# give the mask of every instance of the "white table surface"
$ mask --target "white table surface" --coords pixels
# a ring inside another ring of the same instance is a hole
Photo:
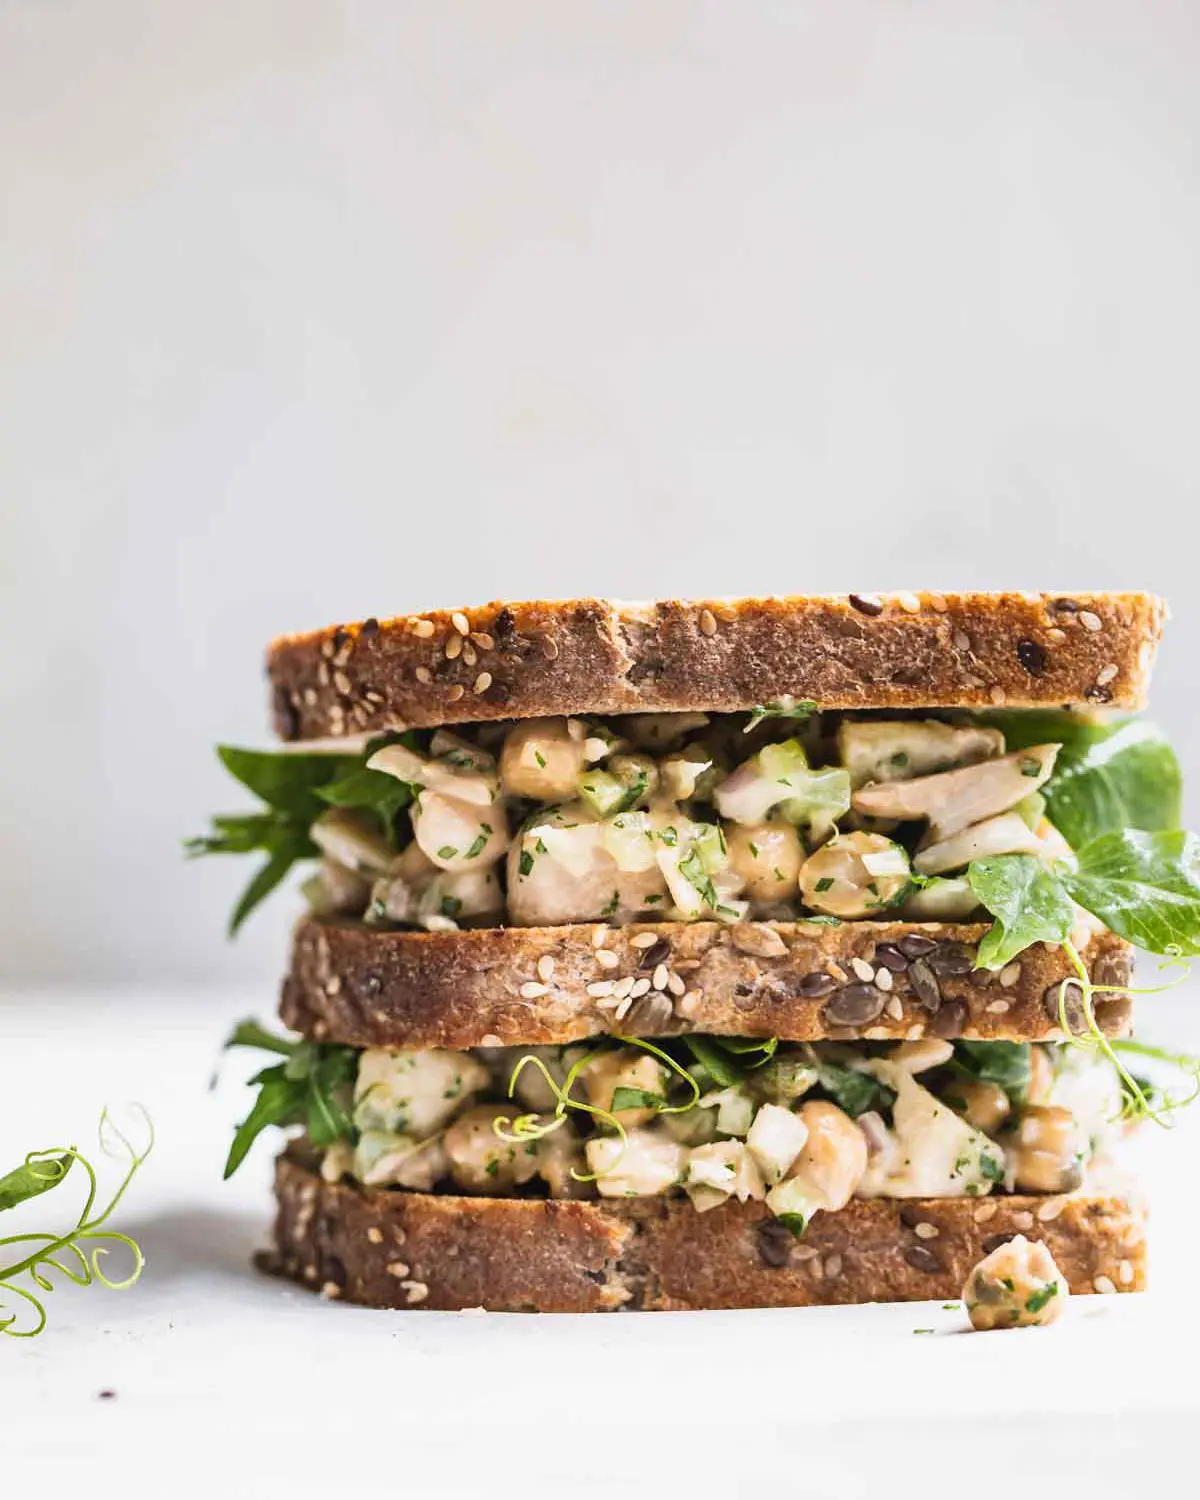
[[[972,1496],[1011,1494],[1014,1483],[1085,1483],[1090,1495],[1117,1494],[1190,1469],[1200,1398],[1191,1363],[1200,1325],[1195,1290],[1197,1116],[1169,1134],[1148,1129],[1136,1147],[1152,1204],[1153,1291],[1143,1296],[1076,1298],[1053,1329],[965,1336],[963,1313],[934,1304],[765,1312],[548,1317],[373,1312],[328,1302],[253,1272],[248,1261],[268,1226],[271,1141],[261,1143],[232,1183],[220,1179],[231,1124],[245,1112],[251,1056],[231,1053],[215,1091],[208,1088],[221,1041],[235,1018],[272,1012],[270,995],[162,994],[0,994],[0,1170],[33,1149],[73,1140],[92,1147],[101,1106],[137,1099],[153,1114],[158,1143],[114,1223],[140,1240],[148,1258],[142,1281],[127,1293],[67,1287],[48,1297],[49,1329],[35,1341],[0,1340],[0,1495],[179,1495],[327,1497],[336,1494],[568,1496],[622,1492],[760,1494],[763,1485],[804,1496],[937,1493],[937,1474],[968,1463],[971,1480],[953,1483]],[[1143,1001],[1143,1034],[1183,1045],[1200,1041],[1200,990]],[[67,1206],[50,1195],[36,1210],[56,1224]]]

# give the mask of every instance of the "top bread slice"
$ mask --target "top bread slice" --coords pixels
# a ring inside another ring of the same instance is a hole
[[[1144,706],[1151,667],[1166,612],[1163,601],[1147,593],[903,593],[627,603],[592,599],[504,604],[363,622],[277,639],[267,661],[277,733],[287,741],[347,736],[389,729],[566,714],[746,710],[787,696],[813,700],[825,710],[1096,706],[1135,710]]]

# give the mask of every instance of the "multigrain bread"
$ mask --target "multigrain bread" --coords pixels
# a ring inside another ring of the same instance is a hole
[[[897,1040],[921,1034],[1034,1040],[1059,1036],[1059,987],[1075,974],[1063,949],[1036,943],[999,974],[973,968],[986,925],[856,921],[833,926],[810,923],[657,923],[610,928],[593,924],[535,928],[493,928],[446,933],[383,930],[358,924],[306,918],[297,925],[280,1011],[285,1024],[309,1037],[354,1045],[416,1048],[563,1043],[610,1031],[649,1037],[695,1032],[798,1040],[873,1038]],[[1094,983],[1125,986],[1132,966],[1131,946],[1109,932],[1099,932],[1083,951]],[[1117,1036],[1128,1030],[1130,1001],[1121,993],[1096,996],[1095,1013],[1104,1030]],[[1072,1029],[1079,1029],[1079,987],[1068,984],[1067,1000]]]
[[[378,1307],[560,1312],[753,1308],[958,1298],[969,1270],[996,1246],[1018,1234],[1045,1242],[1074,1293],[1143,1290],[1145,1283],[1144,1219],[1140,1208],[1120,1196],[1100,1196],[853,1200],[840,1212],[817,1214],[800,1242],[760,1204],[731,1202],[700,1215],[686,1199],[646,1198],[590,1202],[476,1198],[369,1189],[325,1182],[295,1147],[277,1162],[275,1248],[259,1258],[261,1267],[343,1300]]]
[[[565,714],[692,710],[739,711],[788,695],[831,709],[973,708],[1089,705],[1136,709],[1144,705],[1150,670],[1166,611],[1162,600],[1146,593],[896,593],[873,595],[625,603],[597,600],[503,604],[365,622],[280,638],[269,649],[267,666],[277,731],[285,741],[334,737],[392,728]]]

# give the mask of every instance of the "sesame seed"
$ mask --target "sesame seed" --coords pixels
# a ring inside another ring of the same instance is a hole
[[[427,1284],[419,1281],[411,1280],[400,1283],[407,1294],[407,1299],[409,1304],[419,1303],[427,1299],[429,1290]]]
[[[326,993],[332,996],[336,995],[340,992],[342,985],[341,975],[334,974],[326,981],[325,988]]]
[[[894,995],[887,1001],[885,1008],[885,1014],[891,1019],[895,1021],[900,1021],[903,1017],[903,1006],[902,1002],[898,996]]]
[[[1012,1214],[1012,1223],[1018,1229],[1024,1231],[1032,1228],[1034,1222],[1032,1213],[1025,1211],[1020,1211]]]
[[[979,689],[985,686],[984,680],[972,674],[965,674],[963,680],[965,686],[972,689]]]
[[[1093,1286],[1096,1292],[1102,1294],[1112,1294],[1116,1292],[1116,1287],[1112,1280],[1106,1275],[1101,1274],[1094,1277],[1093,1282]]]
[[[1007,1000],[999,999],[988,1004],[985,1009],[988,1013],[999,1014],[1006,1013],[1010,1008],[1011,1002]]]
[[[353,649],[353,637],[345,642],[342,646],[335,654],[332,660],[334,666],[343,666],[349,659]]]
[[[465,690],[461,684],[454,684],[447,689],[446,696],[446,702],[451,703],[456,702],[464,696]]]
[[[1113,680],[1118,674],[1118,668],[1116,664],[1110,663],[1104,666],[1097,675],[1097,683],[1102,686],[1107,684]]]
[[[931,605],[936,612],[941,613],[945,613],[948,608],[948,604],[943,594],[935,593],[929,596]]]
[[[344,696],[349,696],[352,690],[350,681],[346,674],[340,670],[333,673],[333,683],[337,691]]]
[[[556,660],[560,652],[557,643],[550,637],[544,635],[541,639],[541,649],[545,658],[550,661]]]
[[[1010,988],[1016,985],[1021,975],[1021,963],[1013,961],[1001,969],[999,976],[999,984],[1005,988]]]
[[[867,983],[874,982],[874,971],[871,965],[859,957],[851,957],[850,963],[856,977]]]
[[[696,1011],[702,998],[702,991],[695,989],[688,991],[680,998],[676,1007],[678,1013],[684,1016],[690,1016]]]
[[[992,686],[989,696],[992,702],[998,705],[1003,704],[1006,700],[1006,695],[1004,689],[997,684]]]
[[[832,1280],[840,1275],[843,1263],[841,1255],[835,1252],[826,1257],[823,1264],[824,1275]]]
[[[432,684],[432,673],[427,667],[419,666],[415,670],[415,675],[418,681],[426,685]]]
[[[660,963],[655,969],[652,978],[652,985],[655,990],[661,991],[666,988],[668,980],[668,971],[665,965]]]
[[[916,614],[920,612],[921,606],[919,598],[911,592],[904,591],[896,594],[896,600],[902,610],[908,613]]]
[[[435,628],[433,622],[427,619],[420,618],[413,621],[411,627],[412,633],[419,638],[429,638],[434,634]]]
[[[504,1044],[500,1035],[489,1033],[483,1036],[481,1040],[481,1045],[488,1047],[498,1047]]]
[[[351,719],[360,727],[365,727],[371,715],[368,707],[364,704],[357,704],[352,707],[351,712]]]
[[[733,606],[726,604],[717,606],[714,612],[719,620],[725,623],[731,623],[737,619],[737,611]]]
[[[828,964],[828,970],[838,982],[845,983],[848,978],[846,971],[835,961],[830,960]]]
[[[309,687],[304,689],[303,696],[303,700],[306,705],[311,707],[317,702],[318,696],[316,689]]]
[[[367,689],[364,693],[365,700],[370,703],[376,705],[381,704],[385,701],[383,695],[377,691],[372,689]]]
[[[320,649],[321,656],[327,660],[332,658],[336,649],[333,638],[331,637],[325,639],[322,643]]]
[[[462,637],[458,635],[451,635],[447,640],[444,647],[444,653],[447,660],[453,660],[459,656],[463,648]]]
[[[629,996],[634,987],[634,976],[625,976],[613,983],[613,992],[618,998],[623,999]]]
[[[699,619],[699,627],[701,632],[707,636],[711,636],[715,634],[717,629],[717,622],[715,617],[709,609],[705,608],[700,612]]]
[[[630,991],[630,996],[635,999],[639,998],[650,990],[651,986],[651,982],[649,978],[641,978],[634,983]]]
[[[548,983],[553,979],[555,970],[555,959],[547,953],[538,960],[537,971],[540,978]]]
[[[341,1294],[341,1289],[336,1282],[330,1281],[326,1281],[321,1288],[321,1295],[331,1299],[338,1298]]]
[[[529,980],[520,986],[520,994],[523,999],[534,999],[545,995],[549,992],[546,984]]]
[[[456,631],[462,636],[467,636],[470,631],[469,623],[465,615],[460,612],[455,612],[451,618],[452,623]]]
[[[1099,632],[1102,628],[1102,622],[1099,616],[1092,612],[1084,610],[1079,612],[1078,619],[1085,629],[1092,633]]]
[[[602,947],[608,935],[609,930],[606,926],[600,925],[595,931],[592,936],[592,944],[594,948],[598,948]]]
[[[490,634],[480,631],[471,632],[470,640],[480,649],[486,651],[494,649],[495,643],[494,639]]]
[[[615,1009],[614,1016],[618,1021],[623,1020],[628,1013],[633,1003],[633,996],[626,996]]]
[[[914,1227],[914,1231],[917,1236],[922,1239],[931,1239],[937,1237],[940,1231],[937,1226],[927,1221],[918,1222]]]
[[[679,997],[683,996],[686,992],[686,986],[682,978],[676,973],[668,973],[667,982],[667,987],[674,996]]]
[[[618,955],[611,950],[603,949],[597,949],[593,955],[602,968],[613,969],[618,967],[620,961]]]
[[[600,1010],[610,1010],[615,1008],[620,1003],[616,996],[597,997],[595,1001],[596,1008]]]
[[[330,681],[330,670],[327,662],[322,660],[318,663],[317,670],[317,680],[319,685],[323,687],[328,686]]]
[[[476,678],[473,686],[473,690],[476,695],[483,695],[491,685],[493,680],[491,672],[483,671]]]
[[[1037,1217],[1040,1222],[1048,1222],[1058,1217],[1066,1206],[1066,1200],[1061,1197],[1049,1199],[1040,1205],[1037,1211]]]
[[[881,991],[888,992],[892,990],[894,981],[892,973],[885,966],[881,966],[875,971],[874,978],[874,982]]]
[[[1132,1263],[1127,1260],[1123,1260],[1119,1263],[1118,1270],[1118,1279],[1122,1285],[1127,1285],[1131,1284],[1134,1278],[1134,1269]]]
[[[637,949],[645,949],[653,946],[659,940],[657,934],[651,932],[636,934],[630,941],[630,946]]]
[[[477,662],[477,654],[469,640],[464,642],[462,649],[462,658],[465,664],[469,667],[475,666]]]
[[[991,1219],[997,1211],[997,1205],[993,1202],[985,1202],[979,1204],[975,1207],[973,1217],[977,1223],[982,1223]]]
[[[971,641],[967,633],[961,630],[956,630],[953,635],[952,640],[954,646],[957,650],[965,652],[971,650]]]
[[[597,999],[611,996],[614,986],[612,981],[597,981],[590,983],[586,986],[586,991],[589,996]]]
[[[818,1257],[819,1253],[815,1246],[807,1245],[797,1245],[792,1248],[792,1256],[793,1260],[802,1261],[808,1261]]]
[[[376,1226],[372,1226],[367,1229],[367,1238],[369,1243],[379,1245],[383,1240],[383,1235],[381,1230]]]

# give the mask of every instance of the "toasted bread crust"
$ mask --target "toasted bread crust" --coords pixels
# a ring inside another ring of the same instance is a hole
[[[888,922],[723,924],[714,922],[641,924],[609,929],[591,924],[538,928],[494,928],[445,933],[394,931],[307,918],[298,923],[279,1013],[288,1026],[310,1037],[353,1045],[417,1048],[564,1043],[610,1032],[651,1037],[695,1032],[806,1041],[860,1037],[898,1040],[923,1034],[1035,1040],[1060,1037],[1056,987],[1074,975],[1063,950],[1036,943],[1001,975],[972,969],[986,925]],[[1094,982],[1124,986],[1129,980],[1133,952],[1126,942],[1105,931],[1095,936],[1083,953]],[[1127,1031],[1130,1002],[1122,995],[1096,998],[1096,1018],[1111,1035]],[[627,1008],[601,988],[631,977],[638,991]]]
[[[759,1204],[734,1202],[700,1215],[686,1199],[648,1198],[586,1202],[472,1198],[380,1190],[324,1182],[297,1150],[277,1162],[275,1248],[260,1258],[261,1267],[343,1300],[375,1307],[561,1312],[779,1307],[958,1298],[970,1269],[995,1246],[1019,1233],[1046,1242],[1073,1293],[1143,1290],[1145,1283],[1144,1219],[1141,1210],[1121,1197],[854,1200],[841,1212],[816,1215],[800,1243]]]
[[[1026,594],[1022,593],[902,594],[679,601],[633,604],[596,600],[502,604],[348,625],[277,639],[267,653],[275,726],[284,740],[312,739],[396,728],[563,714],[691,710],[738,711],[782,697],[811,698],[826,709],[991,708],[1098,704],[1136,710],[1144,704],[1150,669],[1166,611],[1162,600],[1145,593]]]

